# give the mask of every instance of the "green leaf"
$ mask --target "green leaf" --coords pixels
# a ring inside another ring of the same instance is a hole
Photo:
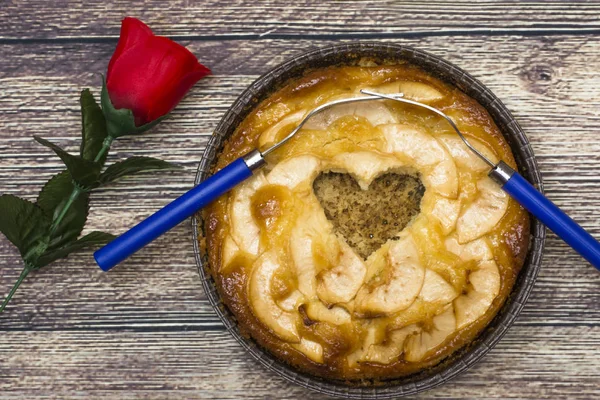
[[[61,247],[77,238],[83,229],[88,215],[89,194],[86,192],[81,192],[71,204],[66,213],[50,237],[49,250],[55,249]],[[55,221],[65,206],[69,199],[75,188],[72,182],[71,174],[66,170],[51,178],[42,189],[38,196],[37,203],[51,220]]]
[[[141,172],[155,170],[179,169],[180,167],[174,164],[158,159],[150,157],[131,157],[123,161],[110,165],[100,176],[99,180],[101,185],[112,182],[124,176],[131,175]]]
[[[130,135],[142,133],[152,128],[165,118],[166,116],[161,117],[142,126],[136,127],[134,115],[132,111],[128,109],[116,109],[113,105],[108,92],[105,78],[103,76],[103,84],[101,94],[101,106],[106,120],[108,135],[114,138]]]
[[[60,258],[63,258],[73,252],[87,247],[94,246],[103,245],[116,238],[114,235],[107,233],[98,231],[94,231],[84,236],[78,240],[70,243],[58,249],[46,251],[37,261],[36,268],[41,268]]]
[[[106,121],[100,107],[95,100],[88,88],[81,92],[80,100],[82,117],[82,140],[80,150],[80,156],[85,160],[94,161],[101,149],[104,141],[107,136],[107,132]],[[106,158],[106,153],[104,153],[98,162],[103,165]]]
[[[7,238],[11,242],[18,248],[25,262],[32,263],[38,256],[44,252],[48,244],[48,231],[50,224],[50,219],[46,216],[41,208],[35,204],[24,199],[11,195],[2,195],[0,198],[0,230]]]
[[[99,163],[87,160],[77,156],[71,155],[58,146],[38,136],[34,136],[34,139],[39,143],[50,148],[59,156],[66,166],[74,181],[83,189],[89,189],[95,184],[100,174],[101,166]]]

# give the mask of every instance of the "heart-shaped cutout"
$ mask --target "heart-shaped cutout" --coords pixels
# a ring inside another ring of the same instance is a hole
[[[387,241],[399,233],[420,210],[420,205],[425,189],[420,180],[414,176],[392,173],[385,174],[372,181],[368,189],[363,191],[352,176],[348,174],[328,172],[320,174],[315,180],[313,185],[314,191],[327,217],[332,223],[335,231],[343,236],[358,255],[365,259]]]

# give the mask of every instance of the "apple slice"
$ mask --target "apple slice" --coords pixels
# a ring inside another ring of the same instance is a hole
[[[415,300],[419,294],[423,285],[425,273],[425,269],[421,264],[416,246],[411,234],[404,234],[399,240],[391,245],[388,255],[389,280],[371,290],[363,287],[357,295],[355,303],[357,312],[374,315],[394,313],[408,308]]]
[[[445,311],[433,318],[432,322],[433,328],[427,331],[425,330],[410,337],[406,340],[404,348],[405,355],[404,357],[406,361],[413,362],[421,361],[429,353],[445,342],[446,338],[456,330],[456,318],[451,304]]]
[[[264,253],[255,261],[248,285],[248,291],[251,308],[256,317],[277,336],[281,339],[288,342],[296,343],[300,342],[300,338],[297,328],[300,318],[299,312],[286,312],[277,305],[272,295],[271,284],[276,271],[280,268],[276,255],[271,252]]]
[[[350,247],[346,242],[338,238],[339,248],[338,264],[332,268],[321,273],[317,288],[318,297],[327,304],[346,303],[353,299],[363,283],[366,273],[367,268],[362,260]]]
[[[458,218],[456,227],[459,243],[464,243],[472,241],[480,237],[494,229],[507,211],[509,199],[508,195],[494,182],[488,176],[477,182],[478,194],[476,198],[462,213]]]

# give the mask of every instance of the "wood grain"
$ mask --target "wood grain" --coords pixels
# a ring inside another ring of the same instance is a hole
[[[316,400],[325,398],[286,382],[261,368],[257,368],[255,363],[226,332],[15,332],[5,333],[0,344],[0,373],[3,377],[3,399],[30,399],[40,393],[47,393],[48,397],[60,399],[117,398],[125,393],[130,397],[149,399],[179,398],[194,399],[303,399],[309,397]],[[528,327],[516,326],[504,338],[501,345],[492,350],[479,365],[448,384],[423,394],[420,398],[550,398],[589,399],[597,395],[597,368],[586,359],[597,359],[600,355],[600,346],[597,340],[589,339],[593,332],[591,327]]]
[[[77,99],[80,88],[91,87],[97,93],[99,73],[103,73],[115,46],[120,18],[127,14],[141,17],[160,33],[178,38],[215,72],[199,83],[173,113],[172,118],[146,135],[116,142],[108,162],[132,155],[158,156],[184,166],[183,171],[142,175],[93,193],[89,227],[119,233],[191,187],[202,150],[223,113],[248,84],[275,65],[307,49],[348,40],[370,39],[399,41],[439,55],[464,68],[493,90],[513,112],[530,138],[542,170],[548,196],[600,238],[599,206],[600,126],[600,40],[599,4],[595,2],[412,2],[408,3],[351,1],[330,3],[307,0],[297,2],[203,1],[82,3],[4,0],[0,12],[0,191],[34,199],[43,182],[62,168],[54,156],[30,138],[37,133],[75,151],[80,121]],[[107,275],[99,271],[88,253],[74,255],[28,278],[0,320],[0,397],[13,399],[54,398],[320,398],[272,375],[252,361],[224,330],[201,290],[191,246],[191,228],[184,223]],[[527,306],[509,333],[485,359],[466,374],[440,388],[423,394],[421,398],[599,398],[600,300],[600,275],[555,236],[550,234],[539,278]],[[5,293],[18,275],[22,264],[16,250],[0,237],[0,292]]]
[[[460,34],[477,32],[484,34],[522,33],[539,35],[566,32],[573,34],[597,31],[600,27],[598,16],[600,5],[594,2],[576,1],[529,1],[523,4],[513,1],[414,1],[410,2],[382,1],[343,1],[327,2],[312,0],[258,2],[250,0],[237,0],[229,1],[213,0],[198,2],[180,0],[170,1],[167,8],[163,1],[85,2],[69,0],[52,3],[41,0],[5,0],[0,12],[0,38],[4,40],[22,39],[72,41],[76,39],[94,40],[116,38],[121,18],[129,15],[141,18],[163,35],[204,40],[215,37],[227,40],[244,39],[287,38],[332,36],[356,38],[386,35],[396,37]]]

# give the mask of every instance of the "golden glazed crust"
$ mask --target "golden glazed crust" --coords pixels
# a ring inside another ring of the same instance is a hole
[[[236,317],[240,330],[281,360],[311,374],[331,379],[377,381],[406,375],[434,365],[468,343],[486,326],[506,300],[525,258],[529,237],[529,216],[486,177],[488,169],[467,150],[446,122],[426,111],[387,101],[375,101],[354,106],[334,108],[311,121],[292,141],[268,156],[265,169],[205,209],[203,214],[205,238],[200,238],[208,255],[209,268],[225,305]],[[343,66],[316,70],[286,85],[256,107],[229,138],[215,166],[218,170],[249,151],[266,145],[286,135],[308,111],[333,99],[356,96],[361,88],[404,93],[406,97],[430,104],[450,115],[464,134],[493,160],[501,159],[516,169],[510,148],[484,108],[463,93],[409,64],[377,66]],[[330,171],[349,173],[365,191],[379,175],[398,172],[419,177],[425,188],[419,212],[407,226],[365,258],[358,255],[328,221],[314,191],[313,182],[319,174]]]

